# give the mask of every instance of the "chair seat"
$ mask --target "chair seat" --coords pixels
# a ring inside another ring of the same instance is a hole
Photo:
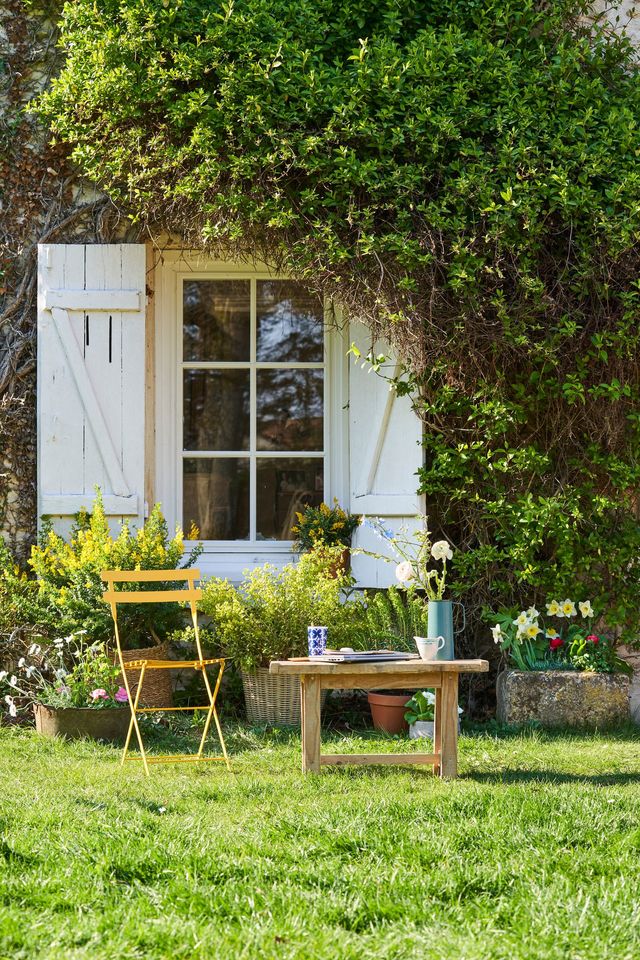
[[[216,664],[224,663],[224,658],[211,658],[213,659],[195,660],[168,660],[144,659],[128,661],[124,663],[124,670],[140,670],[143,666],[147,669],[173,669],[180,668],[201,669],[205,666]]]

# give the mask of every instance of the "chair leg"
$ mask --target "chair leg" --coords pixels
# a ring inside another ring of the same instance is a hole
[[[128,694],[130,707],[132,712],[131,721],[121,762],[121,766],[124,764],[128,750],[131,736],[132,729],[135,729],[146,776],[150,776],[145,749],[136,714],[137,709],[142,689],[146,667],[146,663],[142,664],[135,698],[133,704],[131,704],[131,694],[126,672],[126,670],[123,671],[123,677],[126,689]]]

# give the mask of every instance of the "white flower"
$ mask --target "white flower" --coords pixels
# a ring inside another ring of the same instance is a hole
[[[28,666],[25,672],[25,675],[27,679],[31,677],[36,671],[36,667],[32,665],[33,666]]]
[[[587,600],[588,601],[580,602],[579,601],[578,606],[583,618],[590,618],[594,616],[594,612],[591,605],[591,602]]]
[[[21,657],[18,662],[18,668],[20,668],[24,667],[26,662],[24,657]]]
[[[28,655],[33,656],[38,656],[41,652],[41,646],[35,643],[29,647],[28,651]]]
[[[6,670],[2,670],[1,672],[0,670],[0,681],[4,680],[8,675],[8,673]]]
[[[557,600],[553,600],[546,603],[547,613],[548,616],[557,616],[561,617],[563,616],[560,605]]]
[[[532,622],[537,620],[540,614],[533,606],[526,611],[527,615]]]
[[[518,616],[513,622],[513,624],[519,627],[527,627],[530,623],[530,619],[526,611],[522,611]]]
[[[62,668],[60,668],[55,671],[55,677],[58,679],[62,679],[66,677],[67,673],[66,669]]]
[[[437,561],[446,560],[451,560],[453,556],[453,553],[449,543],[445,539],[434,543],[431,548],[431,556]]]
[[[435,705],[436,699],[435,695],[432,690],[423,691],[423,695],[428,703],[431,705]]]
[[[15,675],[12,675],[8,681],[9,685],[16,688],[18,687],[18,684],[17,679]]]
[[[59,650],[63,647],[65,643],[64,639],[59,638],[54,640],[54,646]]]
[[[9,715],[15,718],[17,715],[17,709],[14,701],[12,697],[7,695],[5,697],[5,701],[8,706]]]
[[[415,575],[412,564],[408,561],[402,561],[397,565],[395,573],[397,579],[403,583],[414,579]]]
[[[493,637],[494,643],[499,644],[503,638],[502,631],[500,624],[496,624],[491,630]]]
[[[569,618],[577,615],[575,604],[569,599],[565,599],[561,605],[561,613],[557,616],[565,617]]]
[[[546,637],[546,638],[550,640],[559,638],[559,634],[554,630],[552,628],[548,628],[545,633]]]
[[[542,631],[537,622],[536,623],[532,623],[527,626],[525,632],[526,636],[530,638],[536,638],[538,634],[542,632]]]

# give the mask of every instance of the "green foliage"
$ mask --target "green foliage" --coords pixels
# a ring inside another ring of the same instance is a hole
[[[435,694],[430,690],[425,691],[417,691],[407,703],[404,718],[408,724],[424,721],[433,721],[435,712]]]
[[[323,625],[329,628],[329,645],[334,648],[351,645],[350,638],[361,611],[361,600],[355,595],[343,603],[343,591],[348,582],[345,574],[334,577],[332,570],[341,551],[340,547],[313,551],[302,555],[299,562],[279,569],[268,563],[247,572],[238,590],[226,580],[213,577],[205,584],[200,608],[211,620],[216,645],[241,668],[246,670],[268,666],[270,661],[296,656],[306,656],[308,652],[307,629],[309,625]]]
[[[295,549],[300,550],[310,550],[319,545],[333,546],[338,545],[349,547],[353,533],[360,523],[360,516],[350,514],[340,507],[337,500],[334,500],[334,506],[330,507],[325,503],[321,503],[318,507],[307,505],[303,511],[296,513],[296,524],[291,531],[295,538]]]
[[[354,619],[353,626],[354,634],[349,645],[366,649],[380,649],[386,648],[416,652],[414,636],[427,636],[427,607],[423,597],[412,587],[405,590],[392,585],[389,589],[364,594],[366,605],[363,619],[359,620]]]
[[[636,492],[640,485],[640,205],[640,79],[631,45],[592,18],[587,0],[559,0],[555,3],[503,0],[298,0],[186,0],[79,0],[66,4],[62,27],[67,63],[41,108],[84,170],[137,218],[183,234],[186,244],[262,256],[341,301],[359,317],[385,332],[408,366],[402,391],[413,390],[426,425],[426,463],[420,479],[431,513],[455,545],[454,568],[472,618],[480,609],[568,591],[578,580],[628,640],[640,632],[640,537]]]
[[[48,526],[44,526],[39,544],[32,549],[30,564],[38,579],[38,602],[41,620],[50,635],[59,636],[85,629],[93,641],[109,642],[114,634],[110,607],[101,599],[105,586],[100,575],[104,569],[131,570],[173,569],[192,565],[199,554],[199,548],[193,549],[183,565],[184,542],[179,528],[171,539],[159,505],[155,505],[145,525],[135,532],[123,523],[117,536],[112,537],[99,492],[90,515],[85,512],[79,515],[69,540],[65,541]],[[125,649],[153,646],[184,625],[184,616],[178,605],[158,604],[128,604],[120,609],[118,616],[122,643]],[[158,584],[132,585],[130,589],[158,589]]]

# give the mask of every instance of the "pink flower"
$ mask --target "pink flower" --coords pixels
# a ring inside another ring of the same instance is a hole
[[[550,641],[549,645],[551,650],[556,650],[562,646],[563,646],[564,642],[560,637],[556,637]]]
[[[90,693],[90,697],[94,700],[104,699],[108,699],[108,694],[106,690],[102,688],[97,688]]]
[[[117,702],[122,703],[128,703],[128,695],[126,690],[124,687],[120,686],[115,694],[114,698]]]
[[[600,640],[599,636],[595,635],[590,635],[586,637],[586,641],[591,641],[592,643],[597,644],[601,641]]]

